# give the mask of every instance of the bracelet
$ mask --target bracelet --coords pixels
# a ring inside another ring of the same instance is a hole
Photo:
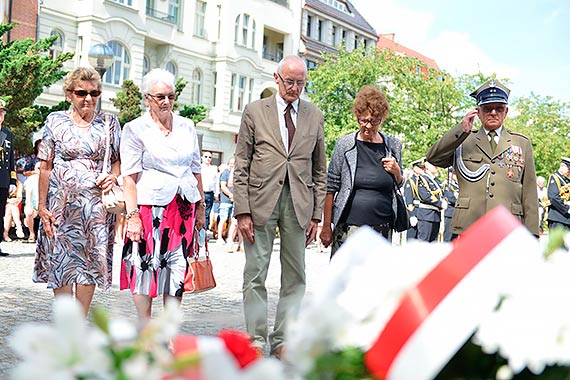
[[[125,219],[128,220],[134,216],[135,214],[139,214],[139,210],[140,209],[136,208],[131,211],[127,213],[126,212]]]

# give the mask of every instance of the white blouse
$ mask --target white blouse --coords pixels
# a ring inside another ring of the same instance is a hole
[[[164,206],[171,202],[177,193],[183,195],[189,202],[195,202],[201,199],[194,173],[201,173],[200,150],[196,130],[192,121],[178,115],[173,114],[173,127],[170,135],[167,139],[152,118],[149,112],[126,124],[122,132],[120,149],[121,165],[121,172],[123,176],[139,173],[136,183],[137,191],[137,204],[144,205]]]

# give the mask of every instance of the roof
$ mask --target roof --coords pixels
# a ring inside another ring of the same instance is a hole
[[[424,55],[416,51],[406,47],[394,41],[394,34],[380,34],[378,37],[377,46],[380,50],[389,49],[395,52],[395,53],[399,53],[411,58],[417,58],[428,66],[434,69],[440,70],[440,69],[435,60]]]
[[[351,13],[353,17],[336,8],[331,6],[320,0],[306,0],[305,5],[326,14],[334,19],[341,20],[355,28],[373,35],[378,35],[374,29],[364,18],[348,0],[336,0],[339,2],[345,4],[349,12]]]

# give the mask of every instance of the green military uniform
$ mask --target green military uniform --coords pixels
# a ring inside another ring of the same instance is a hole
[[[535,235],[539,235],[538,222],[538,208],[535,169],[531,141],[522,134],[503,129],[495,153],[492,153],[488,139],[483,129],[465,133],[460,123],[444,135],[427,153],[427,160],[437,166],[453,166],[456,171],[459,185],[459,196],[456,203],[451,225],[452,234],[460,234],[484,214],[499,205],[505,206],[515,216]]]
[[[497,206],[504,206],[527,227],[530,232],[539,236],[536,176],[531,142],[527,137],[519,133],[506,130],[502,124],[508,110],[507,106],[510,90],[496,79],[490,79],[469,95],[477,100],[478,110],[469,111],[461,123],[449,131],[431,147],[427,154],[427,160],[437,166],[444,167],[453,166],[457,174],[459,193],[451,223],[451,232],[456,235],[463,233],[469,226],[486,213]],[[477,114],[485,128],[472,130],[473,120]]]

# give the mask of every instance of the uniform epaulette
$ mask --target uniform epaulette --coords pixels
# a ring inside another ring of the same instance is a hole
[[[507,132],[517,136],[525,138],[525,139],[530,141],[530,138],[523,134],[522,133],[510,130],[507,130]]]

